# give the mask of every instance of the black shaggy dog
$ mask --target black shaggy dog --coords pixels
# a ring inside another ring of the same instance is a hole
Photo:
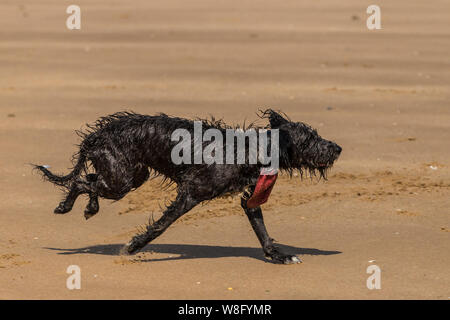
[[[48,170],[46,166],[35,166],[47,180],[66,190],[66,197],[53,212],[60,214],[70,212],[78,195],[87,194],[90,198],[85,210],[86,220],[99,211],[98,197],[119,200],[132,190],[138,188],[151,177],[160,175],[169,183],[176,183],[177,195],[175,199],[166,209],[160,219],[148,225],[145,231],[133,237],[122,251],[129,254],[135,253],[161,234],[175,221],[199,203],[232,193],[242,193],[241,204],[261,244],[266,257],[277,263],[287,264],[301,262],[296,256],[283,254],[273,243],[266,230],[260,206],[253,208],[247,207],[247,201],[252,195],[263,164],[183,164],[175,165],[171,158],[171,151],[177,143],[170,138],[174,130],[181,128],[193,133],[194,121],[160,114],[155,116],[142,115],[134,113],[122,112],[101,118],[84,133],[78,132],[82,138],[79,152],[74,157],[74,166],[72,172],[64,176],[55,175]],[[278,129],[279,137],[279,169],[292,175],[293,171],[298,170],[302,176],[305,172],[325,178],[327,170],[331,167],[341,152],[341,148],[335,143],[321,138],[315,130],[303,123],[290,121],[284,114],[269,109],[260,113],[260,118],[268,118],[269,124],[266,128],[269,134],[272,129]],[[223,122],[213,120],[201,120],[204,129],[215,128],[223,132],[228,128]]]

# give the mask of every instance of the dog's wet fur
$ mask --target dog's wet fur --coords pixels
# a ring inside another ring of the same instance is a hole
[[[55,175],[48,170],[46,166],[35,166],[43,175],[45,179],[62,188],[65,192],[65,198],[53,212],[57,214],[64,214],[71,210],[78,196],[86,194],[90,197],[84,213],[87,220],[99,211],[98,197],[116,200],[123,198],[127,193],[139,187],[151,177],[162,176],[167,185],[176,183],[177,197],[165,210],[161,218],[148,224],[144,231],[134,236],[130,242],[124,246],[122,252],[128,254],[136,253],[147,244],[160,235],[175,221],[199,203],[232,193],[242,193],[241,204],[261,244],[266,257],[276,263],[290,264],[300,262],[299,257],[284,254],[276,247],[267,232],[263,219],[261,207],[247,208],[246,203],[253,192],[263,164],[259,162],[255,164],[174,164],[171,158],[172,148],[178,143],[171,140],[172,132],[177,129],[187,129],[193,138],[194,121],[162,114],[152,116],[126,112],[121,112],[99,119],[84,132],[77,131],[82,139],[78,153],[74,155],[72,172],[64,176]],[[326,173],[341,153],[341,147],[335,143],[321,138],[316,131],[304,123],[292,121],[283,113],[268,109],[259,113],[260,119],[269,119],[269,124],[264,127],[270,135],[270,129],[279,129],[279,169],[291,175],[294,171],[298,171],[301,177],[305,174],[326,178]],[[202,120],[203,131],[213,127],[222,131],[225,137],[225,130],[229,128],[222,120]],[[261,128],[253,124],[249,127]]]

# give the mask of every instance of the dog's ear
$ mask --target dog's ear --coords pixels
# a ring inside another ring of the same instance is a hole
[[[267,109],[264,111],[260,110],[260,117],[269,119],[270,127],[271,128],[277,128],[280,126],[289,122],[288,117],[283,113],[281,111],[277,112],[271,109]]]

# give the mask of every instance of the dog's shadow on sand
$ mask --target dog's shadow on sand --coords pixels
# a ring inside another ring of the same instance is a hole
[[[145,252],[175,255],[167,257],[159,258],[143,259],[138,256],[134,256],[142,262],[150,262],[174,260],[212,258],[241,257],[248,257],[263,261],[266,261],[261,248],[245,247],[237,247],[215,246],[204,245],[182,244],[150,244],[140,251]],[[65,249],[61,248],[46,248],[44,249],[59,251],[58,254],[62,255],[85,254],[95,254],[116,256],[120,256],[123,244],[110,244],[108,245],[97,245],[80,248]],[[300,248],[279,244],[275,244],[283,253],[299,255],[331,255],[340,254],[340,251],[327,251],[311,248]]]

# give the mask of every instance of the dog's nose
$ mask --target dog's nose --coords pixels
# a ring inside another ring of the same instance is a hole
[[[342,149],[339,145],[335,144],[335,149],[338,154],[340,154],[342,150]]]

